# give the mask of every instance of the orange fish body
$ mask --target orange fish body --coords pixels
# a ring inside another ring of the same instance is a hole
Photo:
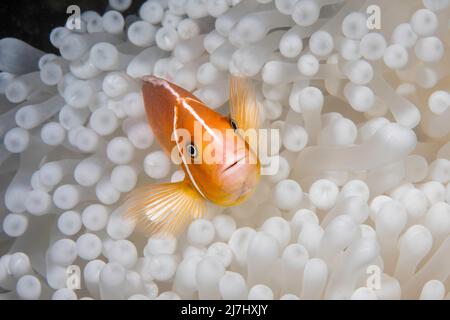
[[[148,121],[159,144],[169,157],[178,159],[181,166],[185,173],[185,180],[181,182],[146,186],[139,189],[130,196],[128,203],[128,215],[138,222],[145,232],[178,233],[192,219],[205,216],[205,200],[224,206],[236,205],[249,197],[259,181],[260,165],[257,155],[244,136],[240,135],[241,129],[256,129],[259,114],[253,92],[246,82],[236,80],[231,82],[230,97],[231,118],[220,114],[208,107],[189,92],[165,80],[150,76],[143,78],[142,92]]]

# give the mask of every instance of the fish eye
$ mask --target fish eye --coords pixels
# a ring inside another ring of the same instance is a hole
[[[238,129],[238,127],[236,121],[232,119],[230,119],[230,124],[234,131],[237,131]]]
[[[187,146],[187,152],[190,156],[192,158],[196,158],[198,154],[198,151],[195,145],[191,143],[190,142]]]

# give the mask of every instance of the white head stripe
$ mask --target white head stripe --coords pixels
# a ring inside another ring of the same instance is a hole
[[[193,114],[197,121],[200,121],[210,133],[215,134],[214,133],[195,112],[186,102],[171,86],[167,81],[153,77],[149,77],[144,79],[155,85],[159,85],[165,88],[173,94],[176,98],[177,102],[181,102],[184,107],[186,108]],[[188,175],[191,181],[195,188],[203,198],[207,199],[203,193],[198,186],[190,170],[184,155],[182,152],[182,148],[179,144],[177,130],[178,112],[178,108],[175,104],[174,109],[173,134],[175,138],[177,148],[181,156],[182,161]]]

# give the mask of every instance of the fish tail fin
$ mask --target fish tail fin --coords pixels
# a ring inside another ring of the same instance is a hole
[[[190,184],[186,179],[185,181],[174,183],[167,183],[143,186],[135,190],[129,197],[125,203],[126,210],[125,217],[134,221],[138,230],[149,236],[156,234],[163,234],[176,236],[181,233],[192,220],[199,218],[204,217],[206,212],[206,207],[204,199],[198,193]]]

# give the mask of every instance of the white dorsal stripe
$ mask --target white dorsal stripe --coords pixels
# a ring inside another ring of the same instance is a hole
[[[186,101],[187,100],[183,99],[181,101],[183,106],[187,109],[189,110],[189,111],[194,117],[197,121],[201,123],[208,133],[217,140],[218,139],[215,133],[204,121],[194,110]]]

